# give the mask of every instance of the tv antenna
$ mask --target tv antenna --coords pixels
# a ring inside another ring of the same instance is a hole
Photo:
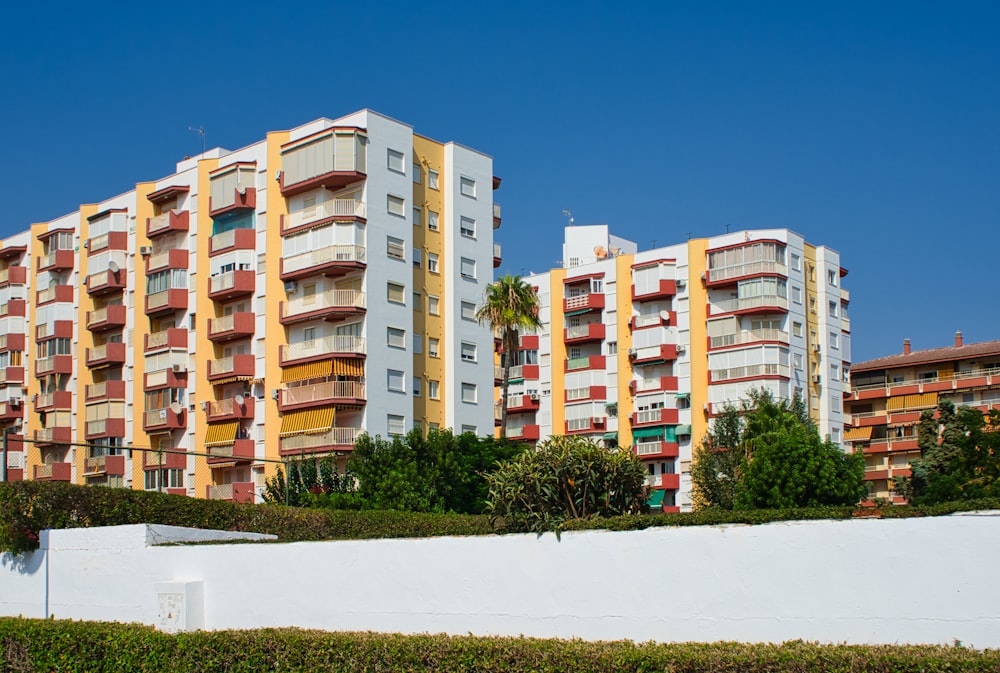
[[[201,154],[204,154],[206,150],[206,131],[204,127],[200,125],[198,128],[188,126],[190,127],[187,129],[191,132],[197,133],[201,139]]]
[[[574,223],[574,219],[570,210],[566,209],[563,209],[562,212],[563,215],[568,218],[568,225],[573,227]]]

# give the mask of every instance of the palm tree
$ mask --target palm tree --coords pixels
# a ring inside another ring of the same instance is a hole
[[[504,275],[486,287],[485,301],[476,312],[476,319],[483,324],[488,324],[500,339],[503,351],[502,363],[501,428],[501,438],[506,438],[507,408],[507,398],[510,368],[515,359],[519,346],[520,331],[539,328],[541,324],[539,317],[539,303],[535,289],[518,276]]]

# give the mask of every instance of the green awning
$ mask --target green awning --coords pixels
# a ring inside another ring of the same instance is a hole
[[[647,501],[647,505],[652,509],[661,508],[665,497],[665,490],[654,490]]]
[[[691,393],[689,392],[679,392],[675,394],[676,399],[683,399],[688,400],[690,399]]]
[[[676,435],[685,435],[690,436],[692,433],[692,426],[689,424],[682,425],[678,425],[676,428]]]
[[[637,428],[632,430],[633,438],[645,438],[658,437],[662,438],[664,435],[664,429],[663,425],[658,427],[646,428]]]
[[[659,359],[655,360],[637,362],[633,362],[633,367],[640,367],[657,365],[666,363],[666,359]]]
[[[594,309],[587,308],[583,309],[577,310],[567,312],[563,314],[566,317],[570,317],[580,315],[582,315],[590,312]]]
[[[618,435],[618,431],[608,432],[604,433],[603,438],[605,440],[615,440],[617,443]]]

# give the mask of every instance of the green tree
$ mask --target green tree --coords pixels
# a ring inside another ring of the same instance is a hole
[[[778,401],[765,389],[750,391],[737,407],[727,406],[694,455],[691,473],[698,507],[712,506],[727,509],[781,508],[856,503],[864,494],[863,476],[864,470],[863,456],[844,453],[836,444],[821,439],[800,398]]]
[[[274,476],[266,480],[263,496],[266,502],[284,504],[291,506],[307,506],[308,495],[319,493],[348,493],[354,490],[354,477],[349,474],[339,475],[337,467],[337,459],[333,456],[326,456],[320,459],[309,457],[289,461],[287,479],[283,469],[279,465]]]
[[[894,479],[894,490],[904,494],[911,503],[917,505],[1000,496],[1000,412],[993,410],[987,416],[978,410],[963,406],[956,408],[951,401],[941,400],[936,409],[923,411],[917,427],[921,457],[911,461],[911,477],[898,477]]]
[[[504,463],[495,471],[487,476],[489,491],[487,510],[495,521],[503,520],[509,530],[539,533],[558,529],[565,520],[639,513],[645,508],[645,468],[635,455],[627,451],[609,451],[589,438],[569,436],[554,436],[536,445],[536,450],[529,450]]]
[[[525,282],[518,276],[505,275],[487,286],[484,301],[477,311],[476,316],[480,323],[488,324],[500,339],[504,354],[502,360],[503,367],[501,397],[501,438],[506,438],[508,407],[509,372],[518,352],[520,331],[540,328],[538,297],[533,287]]]

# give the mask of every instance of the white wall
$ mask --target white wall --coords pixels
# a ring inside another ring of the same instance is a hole
[[[154,622],[158,619],[157,583],[192,583],[204,591],[204,613],[188,619],[209,629],[273,626],[411,633],[493,634],[647,641],[781,641],[793,639],[838,643],[950,643],[956,639],[976,648],[1000,646],[1000,587],[988,580],[1000,550],[1000,511],[987,514],[900,520],[858,520],[654,529],[636,532],[585,532],[543,536],[523,535],[274,544],[155,546],[160,527],[133,526],[59,531],[43,534],[44,549],[26,556],[20,565],[5,555],[0,566],[0,615]]]

